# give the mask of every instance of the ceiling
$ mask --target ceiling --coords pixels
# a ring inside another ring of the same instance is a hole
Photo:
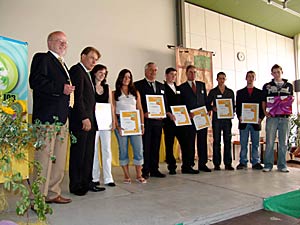
[[[283,9],[281,0],[272,0],[273,4],[267,4],[267,0],[185,0],[188,2],[233,18],[243,21],[282,35],[292,38],[296,35],[300,33],[300,0],[288,0],[287,5],[287,10]],[[296,15],[292,14],[294,11]]]

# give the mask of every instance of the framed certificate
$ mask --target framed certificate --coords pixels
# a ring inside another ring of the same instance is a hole
[[[175,121],[175,125],[178,126],[191,125],[191,123],[187,109],[185,105],[177,105],[175,106],[171,106],[171,110],[173,115],[174,115],[176,119]]]
[[[190,111],[194,114],[193,120],[197,131],[198,130],[211,126],[211,123],[210,118],[207,113],[207,110],[205,106],[204,106],[197,108]]]
[[[146,95],[146,100],[148,112],[148,117],[151,118],[165,118],[166,116],[165,106],[164,102],[163,95]]]
[[[120,113],[120,122],[122,134],[122,136],[133,135],[141,135],[142,133],[140,119],[140,115],[139,110],[121,110]]]
[[[112,127],[112,119],[111,104],[109,103],[96,103],[95,112],[96,119],[98,126],[98,130],[110,130]]]
[[[233,106],[232,99],[216,99],[217,115],[218,119],[232,119],[234,117]]]
[[[249,123],[258,124],[259,116],[259,104],[251,103],[242,103],[242,112],[241,117],[242,121],[240,122],[245,123]]]

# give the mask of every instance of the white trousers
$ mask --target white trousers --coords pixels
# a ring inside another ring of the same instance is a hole
[[[102,160],[103,176],[104,184],[108,184],[109,183],[114,182],[113,179],[111,172],[112,157],[111,148],[111,131],[109,130],[101,130],[96,132],[95,140],[94,157],[92,174],[93,178],[93,182],[98,182],[100,179],[100,168],[98,148],[99,138],[101,141],[101,148]]]

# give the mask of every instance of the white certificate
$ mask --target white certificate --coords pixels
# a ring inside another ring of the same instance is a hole
[[[165,106],[164,101],[163,95],[146,95],[146,100],[148,112],[148,117],[151,118],[165,118],[166,116]]]
[[[98,126],[98,130],[110,130],[112,127],[112,119],[111,104],[109,103],[96,103],[95,112],[97,124]]]
[[[173,115],[174,115],[176,119],[175,121],[175,125],[178,126],[191,125],[191,123],[187,109],[185,105],[177,105],[175,106],[171,106],[171,110]]]
[[[207,110],[205,106],[203,106],[198,108],[197,108],[190,111],[190,113],[191,111],[194,115],[193,119],[196,130],[198,130],[209,127],[211,124],[210,119],[207,113]]]
[[[141,135],[142,133],[140,119],[140,115],[139,110],[121,110],[120,113],[120,122],[122,134],[122,136],[133,135]]]
[[[242,113],[241,115],[242,121],[240,122],[245,123],[249,123],[258,124],[259,116],[259,104],[253,103],[242,103]]]
[[[216,99],[217,115],[218,119],[232,119],[234,116],[233,110],[233,106],[232,99]]]

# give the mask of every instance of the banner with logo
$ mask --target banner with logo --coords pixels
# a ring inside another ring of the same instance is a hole
[[[23,102],[27,110],[28,86],[28,62],[27,64],[28,56],[28,43],[1,36],[0,37],[0,93],[3,100],[11,98],[14,100],[18,100]],[[22,162],[16,159],[13,159],[12,163],[14,171],[18,171],[22,173],[23,178],[27,178],[29,173],[27,160],[22,160]],[[4,178],[0,170],[0,183],[4,182]],[[28,157],[27,153],[25,157]]]

